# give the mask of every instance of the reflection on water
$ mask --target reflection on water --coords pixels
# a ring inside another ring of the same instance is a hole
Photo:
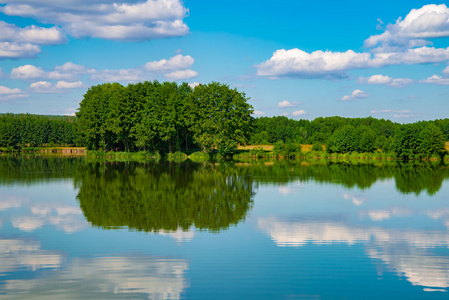
[[[441,247],[449,248],[449,232],[432,230],[407,230],[377,227],[360,227],[350,226],[341,222],[293,221],[287,221],[272,217],[258,219],[258,227],[269,235],[278,246],[285,247],[300,247],[309,243],[318,245],[335,244],[341,244],[354,245],[358,243],[365,245],[367,255],[373,259],[378,259],[401,276],[405,276],[412,284],[430,287],[449,288],[449,256],[437,256],[430,251],[432,248]]]
[[[132,163],[87,162],[81,158],[71,159],[20,156],[10,158],[0,157],[0,298],[107,299],[139,298],[148,299],[228,299],[232,298],[253,299],[301,299],[309,297],[320,299],[346,298],[351,299],[372,298],[397,299],[400,293],[402,298],[432,299],[443,298],[449,287],[449,167],[433,165],[403,166],[392,164],[377,166],[367,164],[351,165],[340,163],[309,165],[283,161],[270,164],[206,163],[202,164],[158,162]]]
[[[17,269],[28,269],[33,271],[44,268],[56,268],[60,266],[62,262],[62,258],[60,254],[45,250],[41,250],[40,244],[36,241],[16,239],[0,239],[0,276],[4,275],[9,272],[13,272]]]
[[[39,268],[60,266],[60,268],[40,278],[26,279],[15,279],[5,280],[3,288],[8,294],[9,299],[39,298],[64,299],[111,299],[115,298],[122,299],[128,297],[154,299],[181,299],[181,293],[189,286],[184,276],[189,266],[187,260],[144,257],[126,256],[87,258],[76,258],[61,266],[61,257],[57,255],[42,254],[37,250],[27,250],[32,257],[17,261],[8,262],[11,269],[19,269],[23,265],[27,266],[31,263]],[[2,259],[2,269],[4,263]]]
[[[141,166],[135,164],[119,165],[110,165],[106,168],[98,164],[88,164],[83,171],[78,173],[76,178],[79,191],[77,198],[87,220],[93,225],[108,228],[125,227],[150,232],[157,232],[174,231],[173,236],[179,235],[179,228],[187,232],[193,225],[198,229],[207,229],[213,231],[225,230],[231,225],[236,225],[245,218],[246,214],[252,205],[252,198],[254,194],[252,178],[248,176],[242,176],[237,173],[224,170],[216,170],[211,166],[201,167],[195,164],[165,165],[161,163]]]

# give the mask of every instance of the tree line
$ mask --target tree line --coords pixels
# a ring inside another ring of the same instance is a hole
[[[0,147],[14,147],[51,145],[84,146],[90,150],[119,151],[157,151],[164,152],[187,151],[193,148],[208,151],[216,149],[223,154],[229,154],[236,150],[238,144],[312,144],[317,151],[325,144],[327,152],[341,153],[356,152],[374,152],[380,149],[384,152],[394,152],[398,157],[405,158],[427,157],[444,149],[444,142],[449,140],[449,119],[422,121],[411,124],[402,124],[383,119],[365,118],[320,117],[311,121],[304,119],[296,120],[281,116],[252,118],[253,109],[245,94],[220,83],[202,84],[193,88],[186,83],[179,84],[171,82],[147,82],[125,85],[110,83],[93,86],[86,92],[75,117],[57,116],[41,116],[26,114],[0,114]]]
[[[5,114],[0,114],[0,147],[30,147],[50,145],[72,146],[76,144],[77,136],[75,125],[76,118],[71,116],[50,116],[26,114],[16,114],[9,113]]]
[[[325,145],[328,152],[337,153],[364,152],[374,152],[380,149],[384,152],[393,152],[401,159],[429,157],[433,154],[440,154],[444,149],[445,141],[449,141],[449,119],[445,119],[430,121],[421,121],[410,124],[403,124],[392,122],[391,120],[377,119],[370,117],[364,118],[320,117],[311,121],[303,119],[295,120],[282,116],[275,117],[263,117],[255,119],[253,125],[254,129],[249,143],[254,144],[308,144],[319,145],[316,149],[321,149],[321,145]]]

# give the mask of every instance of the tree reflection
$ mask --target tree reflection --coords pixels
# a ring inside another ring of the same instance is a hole
[[[206,229],[212,231],[226,230],[230,225],[235,225],[244,219],[248,211],[252,207],[253,183],[251,177],[240,175],[230,169],[217,171],[215,166],[210,164],[202,165],[189,163],[175,164],[164,162],[143,164],[129,163],[114,163],[105,165],[97,163],[87,164],[78,172],[76,180],[79,187],[78,200],[86,218],[92,225],[108,228],[114,228],[126,226],[132,229],[149,232],[165,230],[174,231],[178,229],[187,230],[193,225],[198,229]]]

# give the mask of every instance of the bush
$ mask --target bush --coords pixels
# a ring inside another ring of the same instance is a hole
[[[315,142],[312,146],[312,151],[323,151],[323,147],[321,143],[319,142]]]

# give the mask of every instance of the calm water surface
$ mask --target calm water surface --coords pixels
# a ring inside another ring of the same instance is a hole
[[[176,163],[107,163],[89,162],[82,158],[40,158],[22,156],[14,158],[0,157],[0,299],[122,299],[126,298],[157,299],[449,299],[449,168],[440,166],[381,166],[340,164],[334,163],[309,165],[305,163],[212,164]]]

